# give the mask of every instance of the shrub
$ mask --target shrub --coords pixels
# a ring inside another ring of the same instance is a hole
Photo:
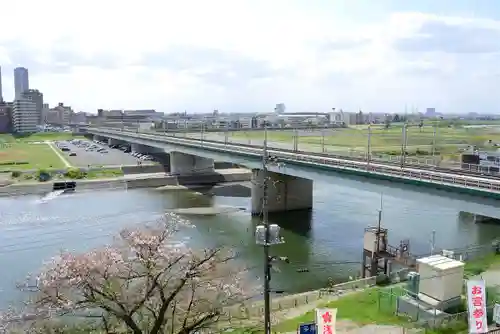
[[[21,176],[21,172],[19,171],[12,171],[11,176],[13,178],[17,178]]]
[[[35,178],[42,182],[50,180],[51,176],[50,172],[44,169],[39,169],[36,173]]]
[[[64,176],[71,179],[80,179],[84,178],[86,174],[79,169],[77,168],[70,168],[65,172]]]
[[[376,278],[376,285],[380,286],[384,286],[390,284],[390,278],[385,274],[378,274]]]

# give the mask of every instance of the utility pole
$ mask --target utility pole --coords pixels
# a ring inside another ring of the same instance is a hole
[[[298,150],[298,145],[299,145],[298,141],[299,136],[298,129],[294,128],[293,131],[293,148],[294,152],[297,152]]]
[[[265,262],[264,275],[265,279],[264,284],[264,295],[265,317],[264,321],[265,327],[265,334],[271,334],[270,307],[270,269],[271,267],[269,251],[270,233],[268,217],[269,212],[267,203],[268,181],[268,174],[267,165],[268,161],[267,140],[267,125],[266,123],[265,132],[265,136],[263,148],[263,154],[262,167],[264,175],[263,183],[263,224],[265,228],[265,237],[264,252]]]
[[[262,159],[263,186],[262,203],[262,225],[256,226],[256,243],[264,247],[264,318],[265,334],[271,334],[271,318],[270,295],[271,291],[270,286],[272,261],[277,260],[277,258],[270,256],[270,246],[283,243],[283,241],[279,234],[280,230],[279,226],[275,224],[269,224],[268,193],[269,182],[268,169],[268,163],[275,163],[275,158],[268,155],[268,149],[267,142],[268,138],[267,133],[267,123],[265,126],[265,134]],[[287,262],[287,258],[280,258],[280,260]]]
[[[229,123],[226,123],[225,130],[225,138],[224,140],[226,146],[228,143],[228,137],[229,127]]]
[[[431,242],[431,254],[429,255],[433,255],[435,250],[435,241],[436,231],[434,230],[432,231]]]
[[[205,123],[203,122],[202,121],[200,131],[200,135],[201,143],[203,143],[204,137],[204,133]]]
[[[323,128],[321,131],[322,135],[321,140],[322,149],[322,153],[325,153],[326,149],[325,151],[325,133]]]
[[[405,162],[406,153],[407,137],[407,124],[405,123],[402,128],[402,139],[401,146],[401,168],[404,168]]]
[[[372,136],[371,127],[371,123],[368,127],[368,131],[367,148],[367,166],[369,166],[371,159],[371,134]]]
[[[436,131],[437,129],[435,121],[433,124],[433,133],[432,150],[432,155],[434,161],[435,154],[436,138]]]

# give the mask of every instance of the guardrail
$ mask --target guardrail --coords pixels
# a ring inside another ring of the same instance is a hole
[[[464,176],[447,175],[443,173],[436,175],[427,171],[413,171],[405,169],[397,169],[387,166],[371,164],[364,168],[351,162],[338,160],[324,159],[319,161],[322,164],[329,165],[337,167],[371,171],[399,177],[403,178],[416,179],[423,181],[445,184],[452,184],[467,187],[473,187],[490,190],[500,191],[500,183],[494,183],[489,180],[472,180],[462,177]],[[309,158],[298,155],[297,158],[298,161],[307,161],[313,163],[318,163],[318,159]]]
[[[418,180],[429,183],[429,182],[471,188],[471,187],[485,190],[491,192],[496,192],[500,191],[500,180],[498,181],[488,179],[433,171],[408,168],[400,168],[397,166],[355,161],[311,154],[294,152],[286,152],[270,149],[269,153],[279,158],[285,162],[306,162],[312,164],[317,164],[331,166],[337,169],[361,170],[373,173],[414,180]],[[237,153],[256,157],[261,155],[262,151],[257,148],[219,142],[201,142],[201,147],[232,153]],[[146,134],[126,131],[128,136],[133,136],[143,139],[200,148],[200,141],[184,138],[169,137],[167,138],[151,134]],[[110,134],[125,135],[122,131],[107,130]]]

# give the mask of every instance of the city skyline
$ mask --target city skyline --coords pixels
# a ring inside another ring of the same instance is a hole
[[[100,3],[98,12],[91,11],[92,6],[78,6],[79,16],[66,15],[75,9],[54,1],[41,3],[27,0],[31,10],[26,19],[40,27],[35,35],[28,26],[17,29],[7,29],[15,24],[13,15],[0,20],[0,63],[3,73],[3,98],[8,101],[14,97],[14,79],[8,74],[17,66],[28,67],[30,85],[41,90],[51,105],[64,101],[74,106],[75,110],[95,113],[97,109],[154,109],[168,113],[186,110],[190,113],[209,112],[217,108],[221,112],[272,112],[276,103],[284,102],[289,112],[327,112],[333,107],[351,111],[403,113],[405,106],[412,106],[422,113],[430,106],[443,113],[498,113],[500,98],[496,92],[496,82],[500,76],[500,45],[496,42],[500,36],[500,3],[488,0],[477,3],[463,0],[423,1],[402,1],[381,0],[376,3],[365,0],[341,1],[247,1],[243,0],[206,2],[190,0],[181,3],[167,2],[162,11],[150,11],[159,2],[147,1],[140,5],[122,4],[119,18],[111,14],[117,9],[113,4]],[[44,24],[41,19],[50,13],[57,13],[62,22]],[[21,12],[25,4],[10,3],[5,5],[5,12]],[[107,25],[87,25],[84,20],[89,14]],[[122,22],[137,22],[133,26]]]

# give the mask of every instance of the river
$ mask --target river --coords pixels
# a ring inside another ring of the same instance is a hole
[[[361,264],[341,263],[361,261],[363,232],[365,227],[376,224],[382,193],[383,203],[383,226],[389,229],[390,244],[397,245],[401,239],[410,238],[412,253],[429,253],[432,231],[435,231],[436,245],[442,248],[453,248],[488,242],[500,235],[500,226],[476,224],[459,214],[465,202],[478,200],[467,196],[449,196],[447,192],[427,190],[412,186],[402,186],[380,181],[375,182],[360,178],[344,178],[332,175],[329,182],[314,182],[314,209],[310,212],[271,216],[271,221],[282,226],[286,243],[272,247],[272,255],[289,257],[291,264],[279,263],[274,265],[271,284],[273,289],[289,292],[297,292],[324,286],[330,277],[339,280],[359,273]],[[0,296],[0,307],[19,298],[21,294],[15,288],[15,282],[20,281],[30,272],[34,272],[61,249],[80,251],[105,244],[123,227],[155,221],[168,209],[228,205],[249,209],[250,201],[248,197],[227,197],[207,195],[192,191],[160,192],[150,189],[83,192],[59,196],[41,203],[39,195],[0,199]],[[257,278],[262,276],[263,251],[254,241],[253,231],[260,218],[250,216],[248,210],[215,216],[189,216],[194,228],[182,233],[178,238],[196,248],[214,245],[224,245],[233,247],[242,254],[241,260],[253,269],[250,273]],[[479,206],[498,206],[496,201],[481,200]],[[310,272],[298,273],[299,268],[308,268]]]

